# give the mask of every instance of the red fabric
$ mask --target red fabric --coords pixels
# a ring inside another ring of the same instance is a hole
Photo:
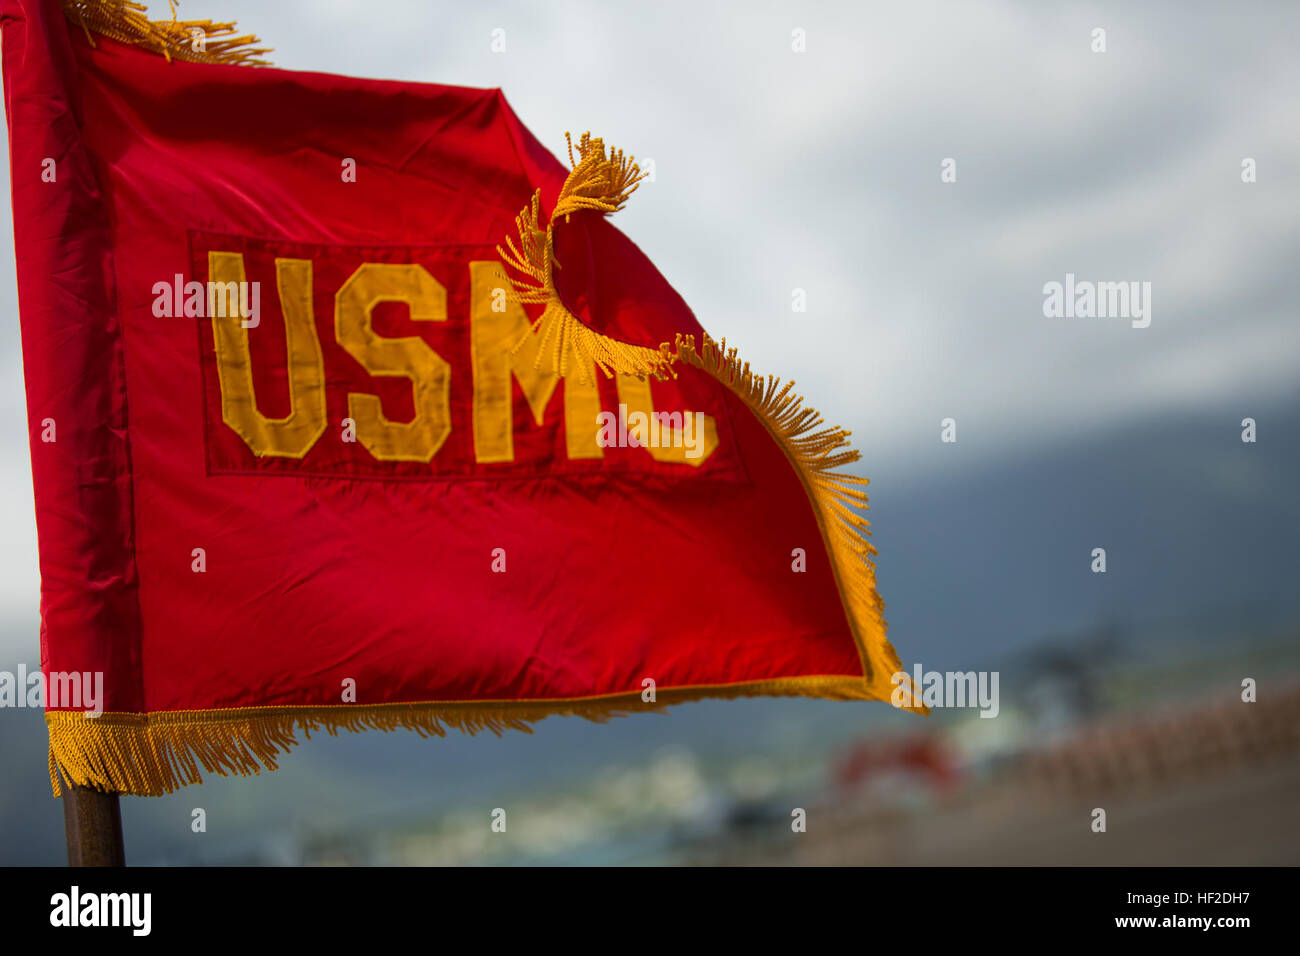
[[[796,473],[760,422],[713,378],[687,367],[678,382],[653,384],[657,408],[699,410],[717,418],[721,447],[701,468],[653,462],[645,449],[609,448],[600,462],[566,460],[558,391],[538,429],[514,385],[516,463],[486,466],[473,461],[466,261],[490,258],[537,186],[548,208],[567,172],[515,118],[501,92],[174,61],[69,27],[54,0],[3,0],[3,64],[10,139],[18,276],[42,574],[42,664],[47,671],[104,670],[108,712],[339,703],[342,680],[356,679],[359,703],[568,698],[639,691],[646,676],[663,688],[810,675],[861,675],[861,667],[814,514]],[[249,279],[263,280],[262,325],[249,333],[263,413],[282,415],[285,341],[271,262],[277,254],[313,260],[316,323],[325,357],[331,433],[344,413],[347,391],[380,394],[391,419],[412,414],[407,380],[371,378],[333,343],[333,294],[361,261],[419,262],[448,287],[448,322],[415,324],[400,308],[375,317],[381,335],[421,335],[452,365],[452,434],[430,465],[368,463],[361,448],[315,447],[302,462],[256,460],[221,419],[207,324],[153,315],[154,284],[179,274],[203,281],[206,249],[245,250]],[[562,291],[573,309],[596,328],[622,340],[649,346],[701,329],[684,303],[632,242],[601,217],[581,215],[562,234]],[[357,182],[341,182],[341,158],[357,159]],[[807,550],[807,573],[791,573],[792,548]],[[492,549],[505,548],[508,572],[491,573]],[[192,548],[206,549],[206,574],[191,571]],[[44,419],[57,421],[57,443],[39,440]],[[43,158],[57,160],[57,182],[41,181]],[[602,407],[617,408],[612,382],[601,382]]]

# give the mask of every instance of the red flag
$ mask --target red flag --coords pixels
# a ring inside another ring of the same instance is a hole
[[[148,23],[127,4],[3,0],[3,56],[22,327],[42,575],[42,651],[53,779],[153,795],[199,779],[200,770],[247,773],[271,766],[299,728],[521,729],[550,713],[602,718],[701,697],[767,695],[889,700],[901,664],[886,639],[862,517],[864,482],[841,473],[857,454],[782,384],[756,375],[710,338],[650,261],[608,221],[640,177],[632,159],[584,136],[564,167],[520,124],[499,91],[379,81],[247,67],[256,54],[226,26],[205,23],[206,49],[187,23]]]

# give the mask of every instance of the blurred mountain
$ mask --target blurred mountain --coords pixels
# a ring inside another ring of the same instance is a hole
[[[1021,462],[1004,466],[965,466],[961,442],[950,446],[950,467],[931,470],[923,482],[893,477],[890,462],[874,461],[865,448],[862,470],[871,477],[873,540],[879,550],[878,578],[891,630],[903,659],[939,669],[980,664],[992,655],[1113,621],[1140,623],[1148,634],[1177,627],[1183,640],[1256,634],[1283,629],[1300,620],[1296,535],[1300,530],[1300,415],[1299,394],[1273,407],[1165,419],[1119,432],[1082,438],[1066,434]],[[1249,414],[1259,423],[1257,443],[1242,443],[1240,421]],[[1107,573],[1091,573],[1092,550],[1106,549]]]

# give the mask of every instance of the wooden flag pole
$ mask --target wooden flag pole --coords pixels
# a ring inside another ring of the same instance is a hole
[[[62,795],[69,866],[125,866],[123,835],[118,794],[77,786],[68,785]]]

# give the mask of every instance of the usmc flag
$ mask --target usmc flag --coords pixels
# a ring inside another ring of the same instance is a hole
[[[889,700],[904,669],[887,641],[866,535],[864,481],[842,470],[856,458],[846,439],[777,380],[760,376],[704,333],[685,303],[609,217],[634,193],[641,174],[631,158],[588,135],[572,142],[564,165],[518,121],[500,91],[355,79],[256,66],[260,52],[228,25],[147,20],[137,3],[3,0],[3,52],[22,330],[42,577],[42,667],[45,675],[99,675],[102,701],[47,700],[52,780],[155,795],[215,773],[255,773],[311,729],[519,730],[552,713],[601,719],[700,697],[770,695]]]

